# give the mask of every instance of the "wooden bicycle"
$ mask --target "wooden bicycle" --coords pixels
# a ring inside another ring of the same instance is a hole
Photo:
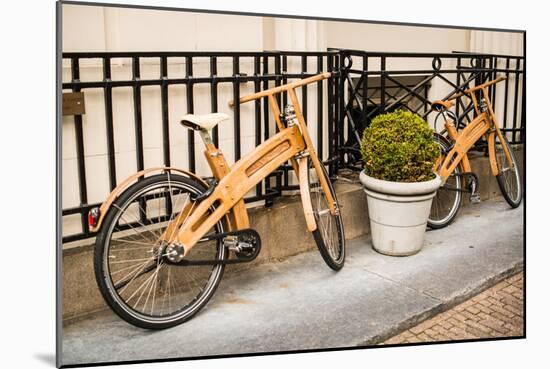
[[[442,228],[451,223],[457,214],[461,204],[463,192],[470,192],[470,202],[480,202],[478,191],[478,177],[472,172],[467,153],[482,136],[486,139],[491,172],[496,178],[500,189],[505,199],[512,208],[518,207],[522,199],[522,187],[520,171],[515,154],[505,135],[501,130],[493,109],[487,88],[507,78],[500,77],[491,81],[479,85],[454,95],[445,101],[438,100],[432,104],[432,108],[446,119],[443,134],[435,134],[435,139],[441,147],[441,156],[436,165],[437,171],[442,179],[442,184],[433,201],[428,223],[431,228]],[[475,113],[474,119],[462,130],[458,131],[458,121],[455,115],[449,110],[455,99],[465,95],[469,96],[472,100]]]
[[[153,168],[136,173],[116,187],[101,206],[90,211],[89,218],[91,230],[97,232],[94,260],[94,267],[98,286],[106,302],[121,318],[134,325],[150,329],[161,329],[179,324],[189,319],[205,306],[219,284],[225,265],[253,261],[261,250],[261,239],[257,232],[250,228],[248,215],[243,198],[246,193],[284,163],[290,161],[298,179],[307,229],[311,232],[324,260],[331,269],[338,270],[343,267],[345,256],[345,242],[343,226],[336,195],[323,165],[316,154],[294,89],[331,77],[331,73],[323,73],[308,78],[243,97],[236,103],[242,103],[267,97],[279,132],[264,142],[230,168],[221,151],[213,144],[209,132],[215,125],[229,118],[226,114],[186,115],[181,121],[182,125],[199,133],[205,145],[204,153],[214,178],[207,181],[188,171],[171,167]],[[287,92],[290,101],[281,114],[275,95]]]

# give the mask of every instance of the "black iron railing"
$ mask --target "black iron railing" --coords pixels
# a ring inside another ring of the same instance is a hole
[[[187,113],[194,113],[195,100],[194,89],[200,85],[209,86],[210,111],[217,112],[220,104],[218,93],[221,86],[229,84],[232,88],[232,99],[237,101],[245,84],[253,85],[255,92],[283,84],[292,79],[299,79],[325,71],[337,71],[341,55],[337,52],[266,52],[120,52],[62,53],[65,63],[70,62],[70,79],[62,83],[63,92],[80,92],[94,89],[102,91],[104,98],[108,168],[109,185],[112,190],[117,184],[117,162],[114,135],[115,125],[113,117],[113,89],[131,87],[134,116],[134,127],[137,171],[145,168],[143,134],[142,103],[142,89],[147,86],[160,86],[161,117],[163,165],[170,166],[173,160],[170,151],[170,125],[178,123],[169,120],[169,86],[182,85],[186,90],[186,100],[180,103],[185,104]],[[329,79],[325,90],[322,82],[317,83],[315,106],[308,106],[308,85],[301,88],[301,102],[304,115],[307,119],[308,111],[317,110],[317,132],[313,135],[319,156],[328,164],[335,151],[335,124],[339,106],[336,98],[338,74]],[[62,216],[80,215],[82,232],[63,236],[63,243],[94,236],[88,230],[87,212],[98,204],[88,202],[88,179],[86,170],[85,141],[82,115],[74,115],[74,123],[79,199],[80,205],[63,209]],[[255,145],[261,143],[277,130],[270,117],[269,104],[266,98],[255,102],[254,111],[254,121],[241,121],[241,107],[237,104],[233,111],[234,124],[233,129],[234,136],[233,155],[236,162],[242,156],[241,125],[254,125]],[[257,186],[253,195],[246,198],[245,202],[265,201],[268,206],[272,203],[272,199],[286,190],[295,189],[288,174],[290,167],[286,164]],[[101,62],[102,79],[81,81],[81,65],[83,60]],[[120,59],[131,61],[131,78],[116,80],[112,78],[112,61]],[[196,133],[190,130],[188,134],[187,157],[189,170],[196,171],[195,147]],[[158,76],[154,78],[143,78],[140,68],[143,60],[159,62]],[[171,60],[177,60],[185,66],[184,76],[172,76],[168,71]],[[198,60],[209,63],[209,75],[194,73],[193,66]],[[231,74],[227,75],[217,72],[221,60],[232,63]],[[241,68],[242,61],[253,62],[253,73],[242,73]],[[214,144],[219,145],[219,134],[217,126],[212,133]],[[279,105],[288,103],[286,93],[278,96]],[[299,68],[289,68],[290,63]],[[331,165],[331,175],[336,167]],[[207,98],[201,94],[201,99]]]
[[[525,127],[525,103],[523,89],[525,58],[512,56],[457,53],[447,54],[375,53],[353,50],[330,49],[325,52],[117,52],[63,53],[66,76],[62,84],[63,92],[98,91],[103,95],[105,122],[105,139],[109,188],[117,186],[117,152],[114,139],[117,124],[114,118],[113,105],[116,100],[113,91],[124,88],[131,89],[136,170],[145,169],[144,126],[142,108],[142,92],[148,86],[158,86],[161,111],[158,120],[162,134],[162,163],[168,167],[174,162],[170,149],[171,136],[169,126],[178,123],[170,120],[171,103],[169,86],[184,86],[186,94],[184,105],[187,113],[193,113],[198,99],[208,99],[209,110],[215,112],[226,102],[219,99],[220,88],[231,85],[232,100],[237,100],[245,86],[252,86],[255,92],[285,83],[292,79],[302,78],[324,71],[332,71],[334,76],[325,83],[319,82],[316,89],[304,87],[301,93],[302,109],[306,118],[316,116],[316,132],[312,135],[319,155],[328,167],[331,177],[340,169],[358,161],[358,140],[362,131],[376,114],[398,108],[407,108],[427,117],[430,113],[430,89],[437,79],[448,86],[448,96],[465,87],[494,77],[499,72],[516,77],[506,81],[503,122],[505,131],[510,132],[513,144],[523,142]],[[73,116],[79,205],[62,209],[62,217],[79,216],[81,231],[63,235],[63,242],[69,242],[94,236],[88,231],[87,214],[89,209],[98,205],[88,201],[90,179],[87,174],[85,149],[86,141],[82,115]],[[233,111],[233,156],[236,162],[243,154],[242,127],[254,125],[254,142],[257,146],[276,131],[267,99],[254,102],[253,122],[241,120],[241,108],[237,105]],[[264,201],[269,206],[274,198],[281,195],[283,191],[295,189],[289,174],[290,166],[284,165],[256,187],[246,202]],[[197,160],[195,156],[195,132],[189,131],[184,155],[187,156],[187,169],[195,172]],[[395,69],[392,65],[395,59],[424,60],[428,67],[404,68]],[[456,114],[467,123],[472,113],[472,105],[461,101],[456,107]],[[81,79],[81,69],[94,62],[101,75],[91,78]],[[119,65],[120,60],[124,60],[129,70],[125,78],[113,78],[113,64]],[[159,67],[154,76],[143,72],[144,61],[152,61]],[[183,74],[173,73],[170,69],[176,60],[184,69]],[[203,89],[199,98],[195,94],[197,86],[207,86],[209,97],[205,97]],[[213,131],[213,142],[218,146],[220,139],[217,126]],[[230,72],[221,72],[220,63],[231,64]],[[287,105],[287,95],[279,95],[279,105]],[[200,73],[193,69],[199,62],[202,66]],[[494,99],[498,90],[492,88],[491,93]],[[243,63],[252,64],[252,68],[243,68]],[[450,60],[454,65],[447,69]]]
[[[338,96],[344,108],[340,110],[337,129],[340,134],[336,143],[339,167],[356,165],[360,161],[359,142],[362,132],[376,115],[400,108],[408,109],[428,119],[431,113],[431,101],[438,99],[445,99],[458,92],[495,78],[497,74],[509,77],[501,84],[491,86],[489,90],[492,102],[503,129],[512,144],[524,143],[525,125],[525,95],[522,90],[525,83],[525,57],[515,56],[458,52],[448,53],[381,53],[356,50],[334,50],[340,51],[343,71],[340,81],[340,91],[348,91]],[[462,127],[473,118],[474,109],[472,101],[465,97],[457,100],[454,112]],[[437,83],[439,84],[438,95],[429,96],[430,88]],[[394,66],[398,63],[415,63],[415,69]],[[496,94],[504,94],[500,100]],[[483,144],[476,146],[482,148]]]

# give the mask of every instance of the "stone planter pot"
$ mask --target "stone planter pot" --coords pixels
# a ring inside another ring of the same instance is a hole
[[[364,172],[360,172],[360,180],[367,195],[371,232],[373,248],[383,254],[395,256],[403,256],[415,254],[423,247],[424,237],[432,201],[441,182],[440,177],[436,175],[435,179],[429,181],[410,183],[386,181],[367,176]]]

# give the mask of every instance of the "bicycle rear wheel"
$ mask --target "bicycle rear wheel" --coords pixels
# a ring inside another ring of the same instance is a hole
[[[503,140],[501,143],[498,134],[495,134],[495,156],[499,172],[496,178],[502,194],[505,199],[512,208],[516,208],[520,205],[522,198],[522,189],[518,163],[514,152],[503,132]],[[510,154],[512,161],[512,166],[508,161],[502,146],[506,146]]]
[[[432,202],[430,213],[428,220],[428,226],[433,229],[443,228],[452,222],[456,216],[460,207],[462,196],[462,184],[460,167],[458,165],[453,172],[447,179],[447,180],[438,190]],[[444,137],[438,134],[434,134],[434,140],[439,144],[441,151],[441,155],[443,156],[447,153],[451,146],[448,140]],[[442,165],[443,160],[439,161]]]
[[[332,269],[338,271],[343,267],[345,259],[345,240],[342,220],[335,192],[324,167],[322,165],[322,174],[326,179],[330,192],[335,200],[335,204],[337,211],[335,215],[331,214],[325,194],[316,171],[310,158],[308,158],[308,171],[309,189],[313,212],[317,226],[317,229],[312,233],[321,255],[328,266]]]
[[[113,204],[107,213],[100,231],[97,237],[94,258],[94,267],[98,286],[105,300],[112,310],[123,319],[136,326],[148,329],[162,329],[177,325],[189,319],[204,307],[215,291],[222,276],[224,268],[224,264],[184,266],[168,263],[167,255],[179,251],[171,248],[161,238],[171,220],[175,219],[183,211],[188,214],[194,206],[191,197],[203,193],[206,189],[202,184],[179,175],[166,173],[143,179],[127,189]],[[189,252],[185,259],[225,260],[228,254],[221,240],[199,242]],[[224,233],[224,224],[220,220],[208,234]]]

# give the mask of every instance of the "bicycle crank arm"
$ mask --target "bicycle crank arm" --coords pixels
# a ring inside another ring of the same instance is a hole
[[[223,240],[223,247],[226,247],[229,251],[233,251],[237,258],[229,260],[206,260],[196,259],[198,260],[183,259],[177,262],[166,259],[166,264],[181,266],[219,265],[234,264],[253,261],[258,255],[261,249],[261,239],[258,233],[254,230],[249,228],[250,229],[245,229],[206,236],[199,240],[199,242],[204,242],[218,240]]]
[[[469,181],[468,186],[469,186],[470,198],[470,202],[474,203],[479,203],[481,200],[480,196],[478,192],[478,186],[479,180],[476,174],[472,172],[464,172],[460,174],[467,177]]]

